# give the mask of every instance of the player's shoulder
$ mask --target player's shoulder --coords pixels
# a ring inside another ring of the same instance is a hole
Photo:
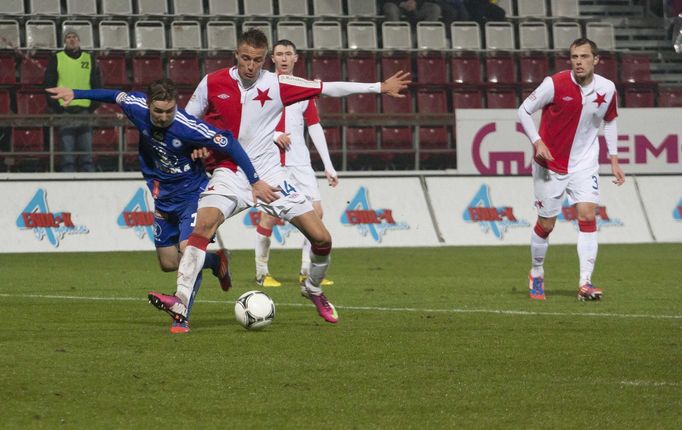
[[[306,88],[321,88],[322,83],[318,80],[309,80],[299,77],[291,75],[284,74],[276,75],[279,82],[281,84],[289,85]]]
[[[612,92],[614,92],[616,89],[615,83],[607,78],[595,73],[594,76],[595,84],[595,88],[600,88],[598,89],[606,90]]]
[[[124,104],[144,109],[148,109],[146,94],[139,92],[125,92],[123,91],[117,94],[116,101],[119,104]]]

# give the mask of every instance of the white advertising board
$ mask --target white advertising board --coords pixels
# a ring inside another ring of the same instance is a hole
[[[530,174],[530,165],[532,157],[532,147],[517,119],[516,109],[463,109],[457,111],[456,123],[458,174],[505,175]],[[618,126],[618,137],[619,159],[626,174],[661,173],[682,173],[682,108],[628,109],[619,109]],[[610,167],[604,137],[600,136],[600,161],[602,174],[610,174]],[[538,125],[540,116],[538,111],[534,117]]]
[[[419,178],[342,178],[337,187],[332,188],[327,185],[326,180],[319,180],[324,214],[323,219],[332,236],[334,247],[387,247],[432,246],[438,245],[437,236],[434,229]],[[256,210],[242,212],[229,220],[221,227],[220,232],[226,247],[233,249],[252,249],[255,242],[255,229],[260,215]],[[274,227],[271,243],[273,248],[297,248],[301,246],[303,236],[290,223],[282,223]]]
[[[447,245],[478,245],[529,244],[531,230],[536,221],[531,177],[458,177],[427,177],[427,186],[438,225]],[[609,182],[607,178],[601,178],[601,203],[598,210],[597,219],[600,243],[647,242],[652,241],[633,180],[619,188]],[[551,243],[577,243],[577,223],[576,214],[565,198],[562,212],[557,219],[557,224],[551,236]]]
[[[661,242],[682,242],[682,177],[678,176],[672,176],[668,177],[638,177],[637,182],[642,200],[650,222],[656,241]]]
[[[108,251],[141,250],[154,250],[153,228],[154,222],[152,201],[144,181],[56,181],[0,182],[0,197],[4,203],[0,216],[0,252]]]

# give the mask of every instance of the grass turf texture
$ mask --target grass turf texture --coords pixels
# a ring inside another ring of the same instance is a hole
[[[527,295],[528,248],[524,247],[487,247],[335,250],[330,277],[337,283],[326,292],[339,311],[340,321],[336,326],[323,322],[312,305],[298,295],[297,274],[299,251],[275,251],[271,257],[271,270],[286,286],[266,291],[278,305],[276,321],[263,332],[247,332],[233,318],[233,301],[246,290],[255,289],[252,251],[233,252],[234,289],[225,295],[208,271],[192,315],[192,332],[188,335],[170,335],[168,317],[145,302],[147,290],[173,291],[175,274],[160,273],[154,253],[0,254],[0,307],[2,314],[0,376],[0,428],[13,428],[331,428],[415,428],[680,428],[682,424],[682,293],[679,288],[681,244],[601,246],[594,283],[606,291],[603,302],[580,303],[576,299],[578,264],[574,246],[552,246],[546,264],[547,302],[531,302]]]

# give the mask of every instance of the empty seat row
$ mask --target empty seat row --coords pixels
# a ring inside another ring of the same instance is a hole
[[[517,25],[507,22],[487,22],[482,32],[478,22],[454,22],[450,25],[450,39],[442,22],[418,22],[416,29],[416,46],[412,39],[412,28],[408,22],[382,22],[380,44],[376,24],[370,21],[351,21],[344,25],[337,21],[317,21],[310,24],[303,21],[278,20],[275,26],[269,21],[247,20],[238,24],[232,21],[212,21],[202,24],[198,21],[186,20],[174,20],[168,25],[163,21],[146,19],[134,21],[132,36],[128,22],[116,20],[99,21],[96,41],[92,23],[87,20],[66,20],[61,23],[61,35],[69,28],[78,31],[83,49],[128,49],[132,48],[154,50],[177,49],[234,49],[238,32],[253,28],[260,28],[272,42],[277,39],[291,39],[299,48],[375,50],[379,48],[402,50],[418,49],[437,50],[485,49],[492,50],[536,50],[567,49],[571,42],[583,36],[581,23],[573,21],[552,23],[551,39],[545,22],[537,21],[522,22]],[[51,20],[26,20],[23,41],[18,20],[0,20],[0,49],[21,47],[52,49],[59,47],[56,22]],[[601,50],[613,50],[615,46],[614,28],[610,23],[586,23],[585,36],[595,41]]]
[[[309,8],[308,0],[240,0],[209,0],[205,6],[204,0],[67,0],[63,10],[61,0],[29,0],[28,9],[24,8],[24,0],[4,0],[0,5],[0,15],[15,15],[20,14],[43,15],[162,15],[171,14],[178,15],[272,16],[276,14],[290,16],[377,16],[376,4],[375,0],[312,0],[312,9]]]

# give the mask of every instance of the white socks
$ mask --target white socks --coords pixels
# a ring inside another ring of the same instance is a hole
[[[594,270],[598,249],[597,232],[586,232],[580,231],[578,235],[577,250],[579,259],[580,275],[580,281],[579,286],[591,281],[591,275]]]
[[[548,239],[540,237],[534,230],[531,234],[531,277],[544,277],[544,269],[543,267],[549,244]]]
[[[185,250],[180,262],[177,274],[177,284],[176,295],[187,307],[197,278],[203,267],[206,254],[206,251],[193,246],[188,245]]]
[[[261,277],[267,275],[269,271],[268,265],[271,240],[270,235],[264,235],[259,231],[257,231],[256,236],[255,254],[256,274],[257,277]]]
[[[310,272],[311,259],[310,254],[311,256],[311,245],[310,241],[306,238],[304,238],[303,241],[301,256],[301,266],[299,274],[306,275]]]

